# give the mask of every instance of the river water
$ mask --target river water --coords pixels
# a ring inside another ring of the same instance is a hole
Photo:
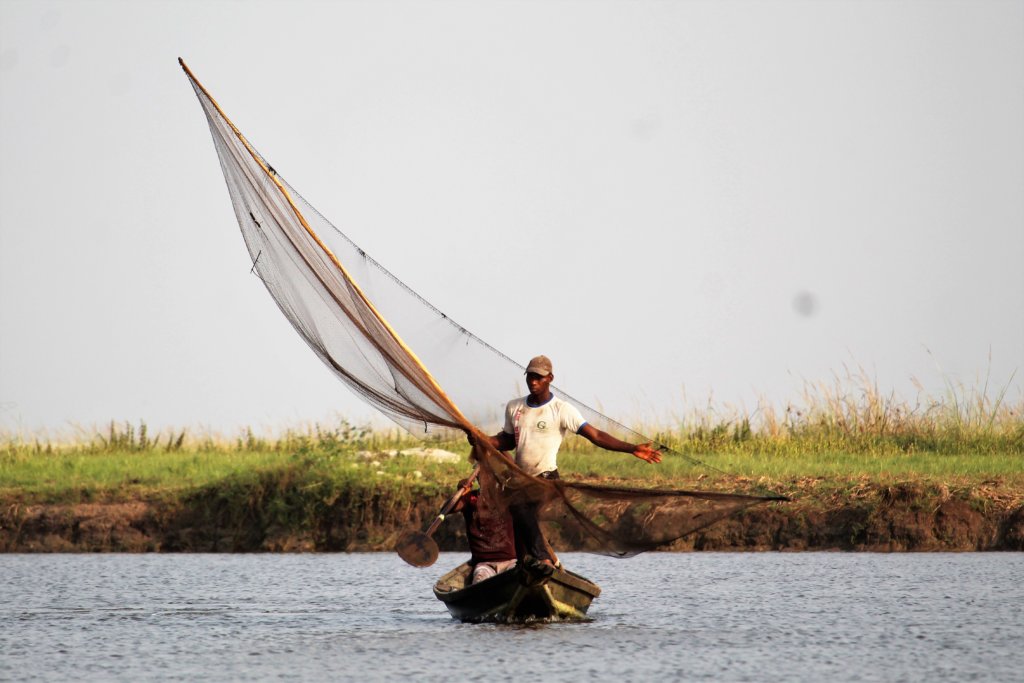
[[[452,621],[430,590],[436,577],[465,558],[460,554],[443,554],[434,568],[414,570],[392,554],[236,555],[0,555],[0,680],[327,680],[542,681],[753,680],[1024,681],[1024,554],[652,553],[626,560],[579,554],[564,554],[565,565],[599,583],[605,592],[591,605],[591,623],[520,626],[465,625]]]

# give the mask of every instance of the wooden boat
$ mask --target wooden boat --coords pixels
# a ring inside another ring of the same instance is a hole
[[[540,620],[584,620],[591,601],[600,595],[601,588],[583,577],[562,568],[551,569],[542,565],[518,566],[476,584],[469,584],[473,567],[467,562],[457,567],[440,578],[434,586],[435,596],[444,603],[453,617],[464,622],[491,622],[510,623]]]

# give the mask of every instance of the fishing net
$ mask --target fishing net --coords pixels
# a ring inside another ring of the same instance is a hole
[[[667,546],[679,539],[751,506],[780,498],[776,496],[754,496],[721,492],[623,487],[575,482],[531,476],[522,470],[506,455],[497,451],[487,443],[478,442],[473,447],[473,456],[487,474],[480,477],[482,494],[507,509],[517,506],[531,506],[542,523],[544,535],[551,544],[558,547],[625,557]]]
[[[292,326],[324,364],[358,395],[414,434],[452,428],[480,436],[494,433],[502,427],[506,402],[520,392],[524,367],[465,329],[392,275],[305,201],[247,141],[182,61],[184,69],[204,110],[240,229],[252,261],[252,267]],[[473,454],[487,472],[488,494],[504,505],[535,504],[550,533],[584,549],[623,555],[661,546],[747,506],[773,498],[701,492],[628,489],[540,479],[528,475],[478,437]],[[590,424],[617,437],[634,442],[648,440],[556,387],[551,387],[559,397],[575,405]]]

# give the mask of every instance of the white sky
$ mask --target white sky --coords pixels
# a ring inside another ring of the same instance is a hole
[[[305,347],[252,274],[202,112],[175,59],[181,55],[251,141],[290,183],[369,253],[469,329],[522,362],[540,352],[555,359],[557,383],[624,419],[664,417],[708,399],[754,408],[757,398],[797,399],[804,381],[827,380],[846,365],[863,365],[883,389],[913,398],[912,376],[940,394],[945,379],[980,387],[986,374],[1020,398],[1024,375],[1024,2],[463,2],[14,2],[0,1],[0,429],[67,429],[116,419],[229,431],[246,424],[262,430],[343,414],[364,422],[371,414]]]

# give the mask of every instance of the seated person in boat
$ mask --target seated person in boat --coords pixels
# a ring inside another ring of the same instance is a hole
[[[461,511],[465,520],[467,536],[471,552],[471,562],[473,570],[471,583],[477,583],[514,567],[516,563],[514,536],[511,517],[503,508],[488,505],[486,498],[481,495],[481,490],[477,488],[469,491],[460,498],[453,511]],[[467,481],[463,480],[459,487],[464,487]]]
[[[659,463],[662,455],[649,444],[632,444],[622,441],[587,423],[575,406],[553,395],[550,386],[554,378],[551,361],[544,355],[532,358],[525,371],[529,395],[513,400],[506,405],[504,430],[488,438],[490,445],[501,452],[515,450],[515,464],[529,474],[546,479],[558,479],[557,454],[563,439],[567,433],[577,433],[603,449],[631,454],[649,463]],[[538,504],[522,504],[509,506],[514,528],[516,554],[526,563],[537,562],[553,568],[559,565],[556,555],[544,537],[538,522]]]

